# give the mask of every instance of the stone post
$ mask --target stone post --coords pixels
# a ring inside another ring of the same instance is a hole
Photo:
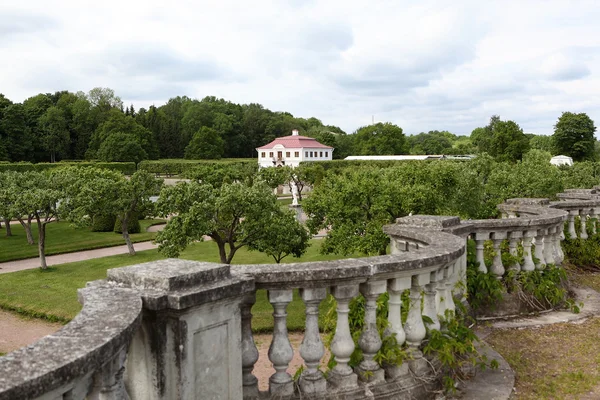
[[[411,285],[411,277],[404,277],[402,278],[396,278],[388,280],[388,291],[389,295],[388,308],[388,314],[389,328],[386,334],[394,334],[398,345],[402,345],[406,339],[406,335],[402,325],[401,314],[401,308],[402,304],[401,295],[404,290],[410,289]],[[395,379],[408,373],[408,364],[405,363],[400,366],[394,365],[385,365],[385,370],[389,378]]]
[[[564,260],[564,253],[562,249],[561,243],[561,239],[562,235],[561,235],[564,224],[561,223],[561,224],[556,227],[556,231],[554,235],[554,243],[555,265],[558,265],[557,266],[561,265],[563,260]]]
[[[510,232],[509,249],[510,254],[515,258],[513,262],[509,267],[510,270],[520,271],[521,267],[516,257],[518,256],[518,244],[522,239],[523,235],[522,231],[514,231]]]
[[[535,270],[535,265],[532,258],[532,239],[536,236],[537,232],[536,230],[529,230],[525,232],[523,239],[523,250],[524,262],[522,268],[523,271],[531,271]]]
[[[377,327],[376,318],[377,298],[386,291],[386,280],[379,281],[367,282],[360,285],[360,291],[366,299],[365,310],[365,323],[363,331],[359,339],[359,345],[363,353],[363,359],[357,368],[358,377],[361,381],[369,383],[380,383],[385,381],[385,374],[376,361],[374,361],[374,357],[381,347],[382,343]]]
[[[582,209],[581,211],[580,218],[580,238],[584,240],[588,238],[587,228],[586,224],[587,220],[587,216],[590,210],[586,209]]]
[[[254,293],[254,279],[231,274],[229,265],[174,259],[166,259],[143,264],[108,270],[108,283],[137,290],[142,298],[144,310],[141,327],[137,330],[130,345],[125,376],[125,384],[132,400],[181,400],[195,398],[235,400],[243,398],[243,367],[241,305],[247,293]]]
[[[492,235],[493,245],[495,253],[492,264],[490,268],[490,272],[495,275],[497,279],[501,279],[505,271],[505,269],[502,263],[501,250],[501,245],[503,241],[507,238],[507,232],[494,232]]]
[[[306,306],[306,327],[303,340],[300,347],[300,353],[306,365],[306,369],[303,371],[299,381],[299,386],[302,394],[307,395],[323,395],[326,391],[326,382],[322,374],[318,369],[319,363],[325,352],[325,349],[320,337],[318,324],[319,306],[321,302],[327,295],[327,290],[324,288],[316,289],[300,289],[300,294]]]
[[[575,227],[575,217],[579,215],[579,210],[569,210],[568,213],[569,213],[568,218],[568,231],[571,239],[576,239],[578,238],[577,233]]]
[[[476,248],[476,259],[479,264],[478,270],[481,272],[486,273],[488,272],[485,264],[484,257],[484,247],[485,241],[489,239],[489,232],[478,232],[475,234]]]
[[[545,263],[548,264],[555,264],[554,254],[554,233],[556,228],[552,227],[547,229],[547,234],[544,238],[544,246],[543,244]]]
[[[453,284],[454,280],[453,278],[456,272],[456,263],[451,263],[443,269],[443,279],[442,281],[446,288],[444,300],[445,300],[445,310],[450,310],[453,314],[456,309],[453,297]]]
[[[431,331],[432,330],[440,330],[440,322],[438,316],[437,306],[436,302],[436,298],[437,290],[436,292],[437,282],[443,278],[443,270],[438,271],[434,271],[430,273],[430,282],[425,285],[425,293],[423,305],[423,310],[422,315],[429,317],[433,321],[430,323],[426,323],[427,328]]]
[[[287,315],[286,311],[288,304],[293,300],[293,290],[268,290],[269,301],[273,306],[274,328],[272,341],[268,352],[269,360],[271,361],[276,372],[269,378],[269,392],[272,397],[288,397],[294,394],[294,384],[291,376],[287,371],[288,366],[293,357],[293,349],[288,337],[287,324]]]
[[[421,291],[423,286],[429,282],[430,276],[429,274],[412,275],[410,294],[410,307],[404,329],[406,333],[406,341],[409,347],[409,351],[413,358],[409,363],[410,368],[415,374],[423,374],[423,369],[426,365],[426,361],[423,359],[423,355],[419,348],[423,340],[426,336],[426,329],[422,319],[421,304]]]
[[[251,308],[255,304],[256,298],[255,292],[246,294],[241,305],[242,331],[242,369],[243,391],[243,396],[244,400],[254,400],[259,398],[258,380],[252,373],[255,364],[258,360],[259,354],[253,338],[251,326],[252,318]]]
[[[543,270],[547,262],[544,254],[547,250],[546,249],[547,246],[546,239],[547,238],[545,229],[539,229],[536,234],[535,241],[535,249],[534,254],[537,261],[535,264],[535,268],[539,270]]]
[[[355,347],[353,339],[350,332],[348,317],[349,309],[349,302],[358,295],[358,284],[349,284],[351,285],[333,286],[332,293],[337,302],[337,320],[336,331],[330,349],[335,358],[337,364],[330,372],[328,382],[336,389],[342,391],[355,388],[357,387],[357,376],[348,364]]]
[[[101,368],[94,376],[94,382],[92,391],[87,398],[91,400],[117,400],[126,399],[129,397],[125,389],[124,380],[125,364],[127,356],[127,350],[123,347],[114,358],[104,365]]]
[[[598,214],[596,208],[592,208],[590,211],[590,215],[591,219],[590,218],[591,230],[591,231],[594,236],[597,232],[597,230]]]

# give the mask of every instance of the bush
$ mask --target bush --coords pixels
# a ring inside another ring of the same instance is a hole
[[[110,232],[114,230],[116,220],[116,216],[112,215],[102,215],[100,214],[93,217],[92,228],[92,232]]]
[[[91,162],[69,161],[61,161],[57,163],[40,163],[34,164],[26,162],[12,163],[0,163],[0,172],[11,171],[19,172],[36,171],[43,171],[68,166],[103,168],[121,172],[124,174],[129,175],[133,174],[136,170],[136,164],[133,162]]]
[[[128,233],[131,234],[139,233],[141,232],[141,228],[139,220],[137,216],[138,215],[132,215],[128,222]],[[121,223],[121,219],[117,217],[114,226],[114,232],[117,233],[122,234]]]
[[[157,160],[153,161],[149,160],[139,162],[138,169],[148,171],[146,172],[168,176],[175,175],[183,175],[191,171],[200,166],[230,166],[234,165],[245,166],[257,166],[258,164],[256,159],[232,159],[210,160],[194,160],[172,159],[167,159],[163,160]]]

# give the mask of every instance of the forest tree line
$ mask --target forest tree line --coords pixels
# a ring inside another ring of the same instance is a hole
[[[565,112],[558,119],[552,136],[526,134],[515,121],[501,120],[499,116],[492,116],[487,126],[474,128],[470,136],[460,136],[447,131],[434,130],[407,136],[401,127],[388,122],[359,127],[353,134],[347,134],[339,127],[325,124],[317,118],[298,118],[287,112],[274,112],[257,103],[238,104],[211,96],[198,100],[183,96],[173,97],[161,106],[135,109],[133,105],[125,106],[113,90],[106,88],[94,88],[87,93],[63,91],[36,95],[17,104],[0,93],[0,161],[17,162],[54,162],[60,160],[132,161],[137,163],[143,160],[183,158],[195,159],[256,158],[255,148],[298,129],[301,135],[306,135],[335,148],[334,158],[341,159],[351,155],[420,154],[470,154],[487,153],[502,161],[518,161],[531,148],[572,156],[576,160],[594,160],[599,158],[594,123],[586,114]]]

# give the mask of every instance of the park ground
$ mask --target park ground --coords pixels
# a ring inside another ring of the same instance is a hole
[[[515,399],[600,399],[600,319],[595,317],[575,323],[559,323],[546,326],[521,329],[493,329],[486,339],[507,361],[516,372]],[[156,250],[139,251],[134,257],[125,254],[54,266],[45,271],[33,269],[0,275],[0,355],[28,344],[58,329],[76,315],[81,307],[77,301],[76,291],[88,281],[105,278],[107,269],[154,260],[162,258]],[[267,355],[272,327],[272,306],[268,303],[265,291],[259,291],[256,304],[253,309],[253,326],[260,357],[255,371],[264,389],[272,370]],[[304,326],[304,305],[295,292],[294,300],[288,307],[288,327],[291,333],[290,338],[296,351],[302,339],[302,330]],[[200,242],[192,245],[182,254],[182,258],[218,262],[215,244],[211,242]],[[574,285],[586,286],[600,292],[600,273],[579,271],[571,268],[568,273]],[[336,256],[325,256],[319,253],[320,241],[314,239],[308,251],[300,260],[289,258],[283,260],[288,262],[326,260],[340,258]],[[264,263],[273,262],[265,254],[243,250],[234,259],[234,263]],[[297,351],[289,367],[292,374],[302,362]],[[73,237],[83,238],[81,243],[87,243],[81,232]],[[119,235],[113,234],[118,239],[122,240]],[[322,309],[327,307],[324,301]]]

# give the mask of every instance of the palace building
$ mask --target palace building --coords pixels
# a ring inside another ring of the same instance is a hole
[[[267,144],[256,149],[258,153],[259,168],[267,167],[290,166],[294,168],[304,161],[325,161],[332,160],[333,147],[323,145],[313,138],[298,135],[298,130],[294,129],[292,135],[278,138]]]

